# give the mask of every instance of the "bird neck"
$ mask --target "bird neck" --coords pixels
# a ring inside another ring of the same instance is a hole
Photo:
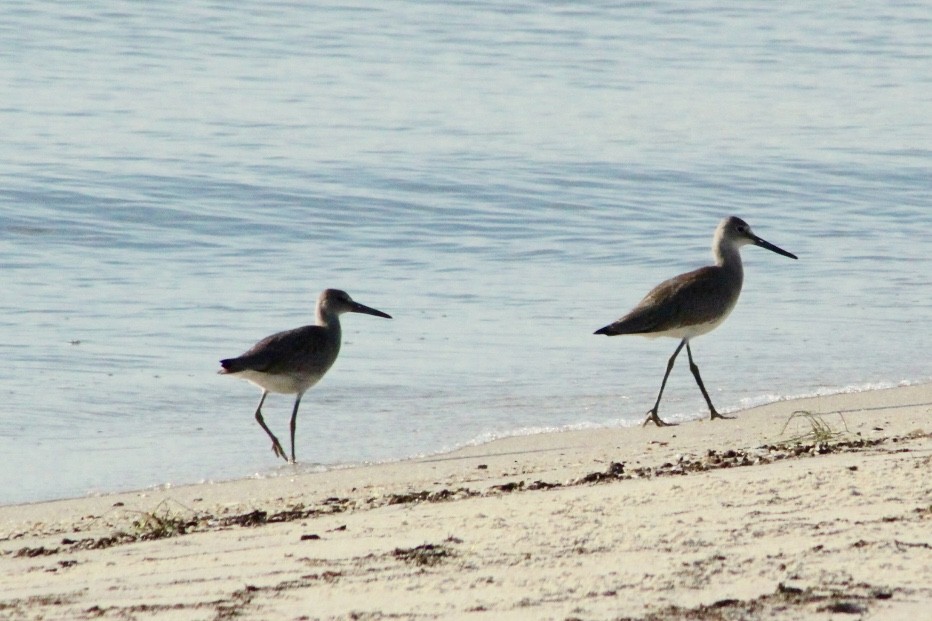
[[[717,265],[727,270],[736,272],[740,275],[743,275],[743,267],[739,249],[735,244],[724,243],[723,241],[713,245],[713,255]]]
[[[330,332],[336,333],[339,338],[341,328],[338,314],[329,312],[326,310],[318,308],[316,312],[316,324],[325,328]]]

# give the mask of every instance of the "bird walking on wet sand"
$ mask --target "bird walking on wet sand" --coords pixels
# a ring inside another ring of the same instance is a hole
[[[656,402],[648,412],[644,424],[652,421],[658,426],[670,425],[659,418],[658,409],[664,388],[677,356],[685,345],[688,354],[690,369],[711,412],[711,419],[730,418],[716,412],[692,356],[689,342],[693,338],[710,332],[725,320],[737,303],[743,283],[743,269],[739,249],[745,245],[752,244],[796,260],[795,255],[780,248],[755,235],[748,224],[740,218],[732,216],[722,220],[715,231],[712,247],[715,264],[676,276],[663,282],[648,293],[634,309],[613,323],[594,332],[609,336],[635,334],[652,338],[660,336],[682,339],[669,360]]]
[[[262,406],[269,393],[297,394],[290,421],[291,455],[290,462],[295,463],[295,441],[296,419],[303,394],[320,380],[337,359],[342,341],[339,316],[344,313],[362,313],[390,319],[390,315],[356,302],[345,292],[337,289],[326,289],[318,297],[316,308],[316,325],[309,325],[277,333],[264,338],[239,357],[221,360],[220,374],[229,374],[249,381],[262,389],[262,394],[255,412],[256,420],[272,441],[272,450],[278,456],[289,461],[279,441],[266,425],[261,412]]]

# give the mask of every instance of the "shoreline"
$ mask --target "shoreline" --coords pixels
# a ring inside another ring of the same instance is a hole
[[[932,383],[780,401],[737,412],[734,421],[692,421],[671,428],[600,428],[511,436],[429,457],[308,473],[190,485],[0,507],[0,610],[29,611],[30,618],[220,618],[233,605],[238,618],[543,618],[563,619],[672,618],[738,609],[755,618],[827,617],[843,608],[908,616],[932,604],[932,540],[932,489],[927,479],[932,466]],[[826,425],[824,438],[792,438],[812,433],[813,420]],[[798,409],[821,414],[821,419],[790,416]]]
[[[340,470],[352,470],[444,458],[460,451],[517,438],[566,433],[612,431],[640,428],[642,420],[634,421],[601,423],[587,422],[556,427],[533,427],[521,428],[486,438],[481,436],[454,447],[408,456],[388,458],[384,460],[322,464],[288,473],[281,464],[253,474],[214,479],[203,479],[199,481],[165,482],[120,489],[96,490],[50,498],[40,498],[32,500],[14,500],[6,503],[0,502],[0,509],[91,499],[133,494],[155,494],[188,487],[224,485],[250,480],[271,480],[309,475],[317,475]],[[932,383],[928,380],[892,382],[879,382],[828,389],[824,392],[774,397],[763,397],[737,409],[721,409],[722,414],[730,416],[785,402],[792,402],[914,387]],[[702,410],[697,418],[679,420],[674,417],[670,420],[679,426],[705,421],[708,411]]]

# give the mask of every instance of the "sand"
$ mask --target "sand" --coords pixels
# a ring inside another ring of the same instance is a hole
[[[0,619],[545,619],[568,620],[669,619],[923,619],[932,608],[932,384],[775,403],[737,413],[736,420],[693,422],[670,428],[599,429],[509,438],[434,458],[261,480],[253,479],[0,508]],[[798,409],[821,415],[818,419],[790,415]],[[824,424],[822,437],[814,436],[811,420]]]

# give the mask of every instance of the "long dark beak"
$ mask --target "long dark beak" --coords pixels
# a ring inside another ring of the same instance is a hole
[[[794,259],[798,259],[797,256],[774,245],[759,237],[752,235],[751,237],[754,244],[778,254]]]
[[[353,306],[350,312],[366,314],[391,319],[392,317],[388,314],[373,308],[364,305],[357,302],[353,302]]]

